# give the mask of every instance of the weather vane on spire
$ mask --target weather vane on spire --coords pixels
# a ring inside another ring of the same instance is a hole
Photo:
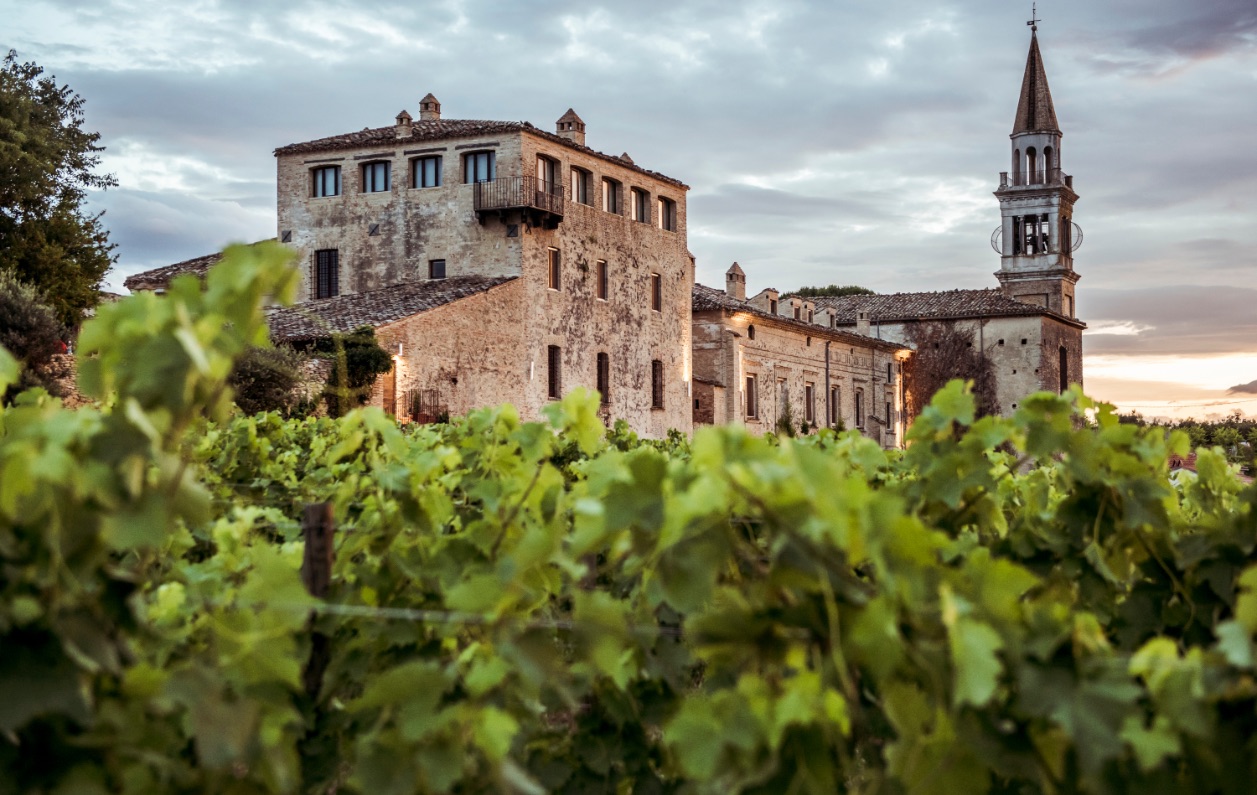
[[[1025,24],[1032,27],[1032,32],[1037,32],[1037,23],[1043,21],[1037,17],[1037,2],[1032,3],[1032,19]]]

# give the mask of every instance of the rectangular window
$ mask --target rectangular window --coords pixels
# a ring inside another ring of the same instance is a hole
[[[315,299],[335,297],[339,293],[338,284],[338,250],[333,249],[315,251],[316,276],[315,281]]]
[[[572,201],[586,206],[591,204],[590,188],[591,174],[584,170],[573,166],[570,173],[572,194]]]
[[[649,194],[641,189],[635,188],[630,189],[630,210],[632,220],[644,223],[650,222]]]
[[[829,424],[836,427],[839,423],[840,413],[840,388],[836,386],[830,386]]]
[[[652,273],[651,276],[651,308],[655,311],[662,311],[662,282],[661,275]]]
[[[596,262],[596,276],[597,280],[596,287],[598,299],[607,300],[609,292],[609,283],[608,262],[600,260]]]
[[[536,173],[538,184],[538,190],[549,195],[561,195],[561,181],[559,177],[559,163],[547,157],[538,155]]]
[[[888,384],[893,383],[893,363],[888,362],[886,366],[886,380]]]
[[[604,178],[601,183],[602,189],[602,209],[607,212],[615,214],[621,214],[620,207],[620,187],[619,183],[613,180]]]
[[[750,419],[758,418],[758,387],[756,374],[746,376],[745,416]]]
[[[549,289],[557,290],[561,289],[561,263],[559,250],[554,248],[548,248],[548,285]]]
[[[548,348],[548,397],[552,399],[559,399],[561,396],[561,348],[551,344]]]
[[[658,223],[660,228],[667,231],[676,231],[677,226],[676,211],[676,203],[672,200],[661,197],[658,200],[659,219]]]
[[[367,193],[384,192],[390,190],[390,164],[386,162],[373,162],[362,165],[362,190]]]
[[[770,299],[769,304],[769,308],[770,314],[774,315],[778,315],[778,301],[775,299]]]
[[[793,315],[795,320],[801,320],[801,307],[797,305],[793,307]]]
[[[468,153],[464,155],[464,183],[475,183],[491,181],[495,179],[495,153],[491,151]]]
[[[652,408],[661,410],[664,406],[664,372],[662,360],[652,360],[652,377],[651,381],[652,385]]]
[[[442,259],[429,260],[429,279],[442,279],[446,278],[446,261]]]
[[[341,166],[326,166],[312,170],[312,196],[317,197],[327,197],[341,195]]]
[[[815,415],[814,394],[815,388],[813,383],[805,383],[804,395],[805,405],[804,407],[805,421],[810,424],[815,424]]]
[[[413,161],[413,187],[420,188],[440,187],[442,183],[442,156],[431,156],[418,158]]]
[[[893,423],[891,403],[888,400],[885,404],[885,424],[889,426]]]
[[[865,424],[864,417],[863,391],[858,389],[855,392],[855,423],[858,428],[863,428]]]
[[[597,354],[597,371],[596,376],[597,390],[600,395],[600,401],[602,405],[609,405],[609,356],[606,352]]]

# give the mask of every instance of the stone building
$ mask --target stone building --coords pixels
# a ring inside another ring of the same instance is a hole
[[[1038,390],[1063,391],[1070,385],[1083,383],[1082,332],[1087,326],[1075,317],[1075,286],[1079,279],[1072,258],[1082,236],[1073,220],[1073,205],[1077,200],[1072,177],[1062,172],[1061,134],[1038,43],[1036,26],[1032,36],[1011,137],[1011,172],[1002,172],[996,196],[1001,208],[1001,223],[992,236],[992,245],[1000,256],[999,289],[817,298],[815,307],[825,310],[834,328],[854,328],[865,320],[871,324],[874,336],[897,343],[910,343],[915,327],[928,323],[942,323],[970,334],[994,370],[1000,412],[1010,414],[1024,397]]]
[[[775,290],[767,289],[748,300],[745,294],[745,274],[736,262],[727,272],[725,291],[695,284],[693,295],[694,424],[742,423],[754,432],[774,431],[782,419],[788,416],[793,426],[857,428],[886,447],[901,446],[903,437],[902,363],[911,353],[905,346],[869,337],[867,326],[854,330],[837,329],[818,322],[812,302],[796,298],[781,299]]]
[[[383,345],[395,354],[397,366],[384,380],[380,403],[404,415],[421,398],[459,413],[476,406],[512,402],[525,418],[536,418],[542,405],[580,385],[602,392],[606,420],[625,419],[636,432],[655,437],[690,428],[689,299],[694,267],[686,243],[686,184],[635,164],[627,154],[612,157],[585,146],[586,124],[570,109],[549,133],[524,122],[444,119],[439,102],[430,94],[421,101],[417,121],[403,110],[391,125],[277,148],[278,238],[301,253],[303,303],[275,316],[276,337],[313,333],[314,326],[339,331],[363,322],[374,326]]]

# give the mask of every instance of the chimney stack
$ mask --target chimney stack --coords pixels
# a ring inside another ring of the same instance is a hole
[[[744,273],[736,261],[726,272],[726,294],[731,297],[741,301],[745,300],[746,281]]]
[[[856,321],[856,332],[863,336],[871,336],[871,323],[869,310],[865,308],[861,308],[857,310]]]
[[[441,107],[439,101],[432,93],[428,93],[420,102],[420,121],[431,121],[440,120],[441,116]]]
[[[396,121],[395,130],[397,139],[411,136],[412,126],[412,118],[407,111],[403,110],[396,116]]]
[[[585,146],[585,133],[586,125],[573,109],[569,108],[566,113],[556,121],[556,134],[581,146]]]

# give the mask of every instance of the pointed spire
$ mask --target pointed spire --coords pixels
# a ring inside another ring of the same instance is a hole
[[[1033,32],[1013,131],[1014,135],[1025,132],[1060,132],[1036,34]]]

